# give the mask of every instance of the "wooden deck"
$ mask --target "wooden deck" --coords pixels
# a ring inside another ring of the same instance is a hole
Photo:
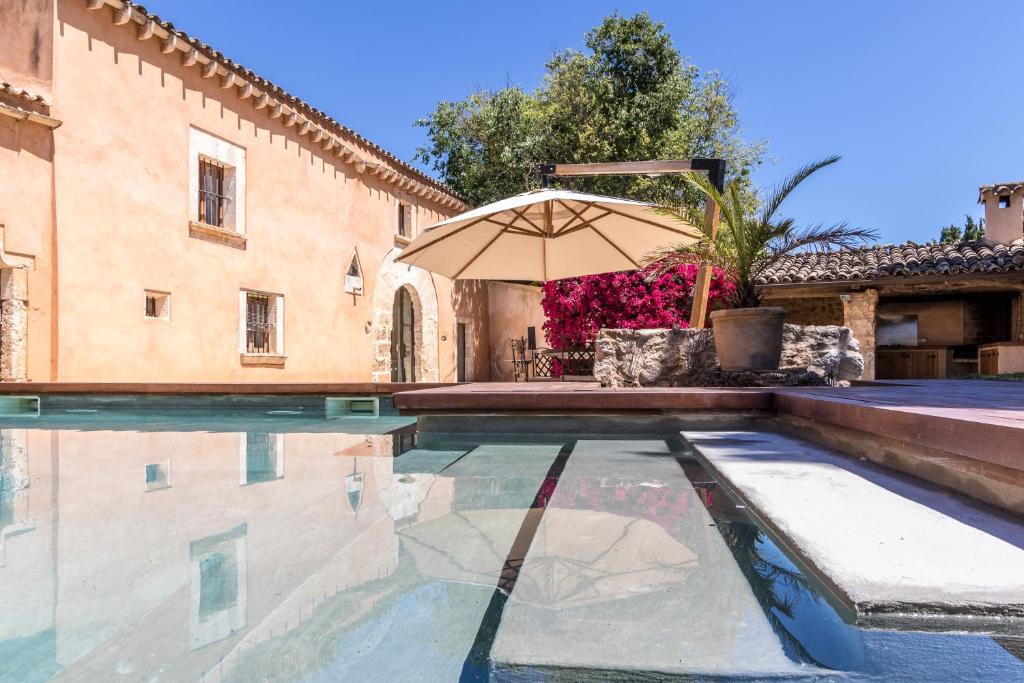
[[[884,383],[872,386],[810,391],[792,389],[776,390],[773,404],[779,415],[799,417],[848,429],[866,432],[921,447],[983,461],[1004,467],[1024,470],[1024,383],[957,380],[934,380]]]

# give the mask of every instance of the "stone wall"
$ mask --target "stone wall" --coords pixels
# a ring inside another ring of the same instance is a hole
[[[853,335],[860,342],[860,352],[863,357],[864,365],[863,380],[875,380],[876,321],[878,302],[878,294],[877,290],[870,289],[862,292],[851,292],[843,302],[843,324],[851,330]]]
[[[786,322],[795,325],[844,325],[843,304],[838,296],[831,297],[795,298],[772,298],[765,302],[769,305],[782,307],[787,310]]]
[[[26,269],[2,268],[0,272],[0,381],[22,381],[26,379],[28,302],[27,285],[27,273]]]
[[[718,366],[712,330],[657,329],[643,330],[602,329],[596,340],[595,378],[606,386],[617,387],[640,386],[714,386],[824,384],[833,381],[844,383],[861,378],[865,362],[859,351],[859,345],[849,328],[840,326],[800,326],[786,324],[784,331],[782,363],[779,373],[724,373]]]

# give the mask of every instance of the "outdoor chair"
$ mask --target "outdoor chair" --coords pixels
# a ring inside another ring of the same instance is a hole
[[[523,338],[516,339],[514,338],[510,340],[512,352],[512,359],[514,378],[516,382],[523,381],[528,383],[530,376],[530,367],[532,364],[532,359],[527,357],[527,341]]]

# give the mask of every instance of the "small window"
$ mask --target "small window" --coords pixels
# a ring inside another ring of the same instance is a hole
[[[147,290],[145,292],[145,318],[150,319],[170,319],[170,293]]]
[[[397,233],[399,236],[408,237],[407,214],[408,205],[400,202],[398,205],[398,220]]]
[[[363,293],[363,278],[357,252],[353,256],[345,276],[344,287],[344,291],[349,294],[360,295]]]
[[[227,194],[225,182],[226,168],[224,164],[205,157],[199,157],[199,179],[198,222],[218,227],[225,227],[228,203],[230,199]]]
[[[396,234],[402,237],[411,239],[414,235],[416,227],[416,206],[399,201],[397,211],[397,223]]]
[[[1000,195],[998,198],[998,207],[1002,209],[1009,208],[1011,203],[1011,195]]]
[[[253,354],[271,354],[276,353],[276,321],[272,309],[272,300],[276,297],[266,294],[246,292],[246,352]]]

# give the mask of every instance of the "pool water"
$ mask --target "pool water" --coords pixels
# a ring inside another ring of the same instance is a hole
[[[1013,622],[966,631],[963,622],[866,628],[782,551],[676,435],[606,437],[506,435],[471,444],[447,435],[418,436],[411,421],[400,417],[324,419],[293,411],[203,409],[135,413],[104,408],[88,414],[78,407],[35,418],[7,418],[0,428],[0,681],[311,681],[660,680],[676,676],[720,680],[1024,680],[1024,639]]]

